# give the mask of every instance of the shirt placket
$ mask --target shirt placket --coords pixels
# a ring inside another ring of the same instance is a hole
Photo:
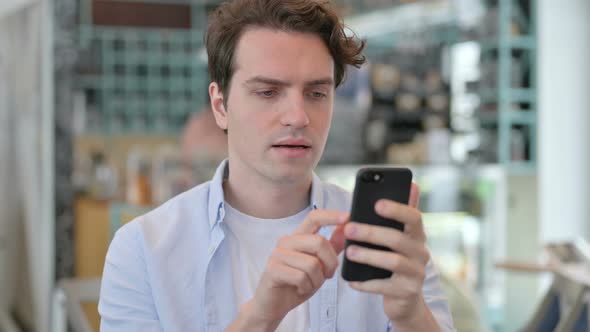
[[[204,304],[205,308],[206,331],[216,331],[220,330],[218,312],[216,297],[214,293],[216,286],[215,281],[211,274],[210,270],[211,264],[213,264],[214,255],[225,236],[222,228],[220,222],[224,217],[225,211],[223,207],[223,202],[219,206],[218,215],[212,226],[210,243],[208,247],[208,260],[205,279],[205,300]]]
[[[337,305],[337,295],[338,275],[334,275],[331,279],[326,280],[319,291],[319,310],[320,314],[319,321],[319,332],[331,332],[336,331]],[[319,231],[319,234],[327,238],[331,235],[328,229],[324,227]]]
[[[326,281],[320,291],[320,332],[331,332],[336,331],[336,319],[337,309],[336,305],[337,293],[337,278],[335,277]]]

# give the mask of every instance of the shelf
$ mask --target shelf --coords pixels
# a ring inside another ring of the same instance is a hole
[[[485,82],[487,86],[480,86],[479,94],[481,108],[475,112],[481,126],[495,133],[497,137],[495,146],[498,163],[506,168],[509,173],[516,174],[530,174],[535,172],[537,155],[536,149],[537,145],[537,93],[536,54],[538,42],[536,36],[536,9],[535,2],[531,1],[526,14],[522,10],[520,2],[509,0],[490,2],[490,7],[494,9],[494,13],[486,23],[493,28],[493,32],[477,41],[482,49],[480,57],[482,65],[486,63],[496,72],[484,72],[488,76],[479,82]],[[526,144],[530,160],[515,162],[511,160],[511,152],[513,140],[513,126],[524,126],[526,131]],[[512,35],[515,15],[520,21],[521,35]],[[528,80],[521,79],[524,75],[528,75]],[[528,87],[523,87],[524,81]]]
[[[527,35],[523,35],[525,36],[510,37],[505,44],[502,40],[497,37],[495,38],[490,38],[479,42],[482,51],[487,51],[499,49],[506,47],[516,50],[532,50],[536,49],[536,41],[534,37]]]
[[[371,110],[371,118],[376,119],[383,119],[391,123],[396,121],[403,122],[412,122],[421,124],[426,117],[431,116],[437,116],[442,118],[448,120],[449,116],[449,112],[442,112],[425,109],[418,110],[414,111],[398,111],[392,108],[390,109],[379,107]]]
[[[534,37],[530,36],[519,36],[521,37],[516,37],[511,39],[509,42],[510,47],[516,49],[535,49],[536,47],[536,41]]]
[[[532,125],[536,124],[536,116],[537,116],[536,112],[532,111],[512,111],[508,113],[508,114],[512,124],[525,125]]]
[[[366,53],[378,53],[385,49],[389,50],[393,48],[407,44],[434,45],[455,43],[459,38],[459,29],[456,14],[452,1],[446,0],[435,0],[427,2],[417,2],[394,5],[383,8],[379,8],[345,17],[344,21],[350,29],[345,30],[349,34],[355,33],[358,37],[367,40]]]
[[[505,164],[504,165],[509,173],[515,175],[526,175],[535,174],[536,172],[536,163],[531,161],[513,161]]]
[[[532,111],[512,110],[506,111],[506,121],[513,125],[534,125],[536,122],[536,112]],[[500,120],[499,118],[500,114],[495,111],[480,111],[476,114],[482,125],[490,125],[497,124]]]
[[[434,27],[429,27],[424,29],[419,32],[419,37],[416,36],[416,33],[395,32],[391,32],[370,38],[367,44],[367,53],[372,54],[384,50],[389,50],[395,47],[402,46],[406,44],[414,45],[418,43],[423,46],[433,46],[443,44],[452,44],[458,41],[460,33],[457,26],[445,25]]]
[[[427,2],[417,2],[393,6],[344,18],[344,23],[360,37],[370,39],[385,35],[407,31],[416,31],[447,24],[454,24],[456,19],[452,2],[447,0],[439,0]]]
[[[81,87],[102,90],[115,91],[113,90],[123,89],[127,92],[145,91],[148,95],[156,91],[170,91],[174,92],[195,91],[196,89],[187,84],[202,82],[197,74],[192,77],[184,77],[181,75],[175,75],[170,78],[149,77],[118,75],[79,75],[77,81]]]
[[[207,76],[206,63],[198,56],[202,44],[200,36],[203,31],[196,29],[146,28],[128,27],[115,27],[80,25],[79,47],[88,51],[87,67],[78,74],[76,83],[78,88],[94,91],[93,118],[87,125],[89,132],[114,134],[128,132],[158,134],[176,132],[182,128],[186,119],[196,110],[200,109],[205,102]]]
[[[199,29],[162,28],[126,26],[105,26],[84,24],[79,26],[80,36],[85,39],[88,38],[98,38],[105,41],[114,41],[120,38],[124,38],[130,41],[142,42],[146,39],[155,42],[160,42],[164,41],[169,42],[187,43],[198,45],[202,44],[202,35],[204,31]]]
[[[534,103],[536,100],[536,90],[529,88],[510,88],[506,90],[507,100],[508,103]],[[500,93],[498,90],[490,89],[486,89],[479,93],[481,104],[499,103],[501,101],[500,97]]]

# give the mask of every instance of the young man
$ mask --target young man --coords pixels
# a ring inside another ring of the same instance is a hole
[[[160,207],[121,228],[113,239],[106,259],[99,307],[102,331],[411,331],[454,331],[453,323],[426,246],[421,214],[417,209],[418,189],[413,187],[410,207],[383,200],[374,207],[380,215],[406,224],[404,232],[360,224],[349,220],[350,194],[334,186],[323,183],[312,173],[322,153],[330,127],[335,87],[343,80],[345,65],[362,65],[362,44],[354,37],[347,37],[339,19],[329,5],[313,0],[235,0],[221,6],[212,14],[206,37],[211,83],[209,89],[212,108],[218,126],[227,132],[229,158],[221,164],[213,180],[176,197]],[[396,253],[350,247],[345,254],[352,260],[395,271],[391,279],[349,283],[340,278],[340,261],[346,237],[393,248]]]

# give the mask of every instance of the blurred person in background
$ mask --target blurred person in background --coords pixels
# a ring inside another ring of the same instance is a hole
[[[187,163],[199,158],[206,158],[218,164],[227,157],[227,136],[220,130],[215,121],[213,114],[209,105],[204,105],[200,111],[193,114],[189,119],[183,131],[181,139],[181,143],[183,158]]]
[[[404,232],[349,221],[351,195],[338,187],[323,183],[313,172],[323,152],[331,123],[336,87],[343,81],[346,65],[361,66],[365,60],[361,53],[365,45],[354,36],[347,36],[341,20],[328,3],[311,0],[235,0],[223,4],[212,13],[206,36],[209,71],[212,81],[209,87],[211,106],[218,127],[227,133],[229,158],[222,162],[212,180],[177,196],[160,207],[122,227],[112,241],[105,262],[99,306],[102,331],[447,331],[455,331],[447,302],[442,292],[438,273],[430,260],[421,214],[418,208],[418,187],[413,186],[409,206],[382,199],[375,207],[378,215],[405,223]],[[392,278],[348,283],[340,277],[340,257],[346,238],[392,248],[395,253],[350,246],[345,253],[351,260],[394,271]]]

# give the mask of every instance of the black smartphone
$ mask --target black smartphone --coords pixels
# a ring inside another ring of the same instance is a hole
[[[386,219],[378,215],[375,211],[375,205],[378,200],[383,199],[388,199],[405,204],[409,203],[412,178],[412,172],[406,168],[376,167],[360,169],[357,174],[350,216],[351,221],[364,223],[381,226],[390,227],[403,231],[405,225],[394,220]],[[364,281],[374,279],[380,279],[392,277],[392,272],[379,268],[350,261],[344,256],[342,275],[343,279],[349,281]],[[389,248],[362,242],[346,240],[345,250],[349,245],[353,244],[373,249],[391,251]]]

